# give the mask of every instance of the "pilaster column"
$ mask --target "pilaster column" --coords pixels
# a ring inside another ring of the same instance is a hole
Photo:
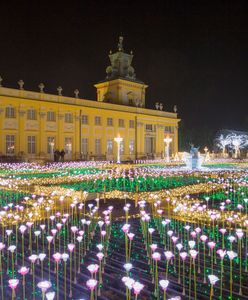
[[[0,143],[0,153],[2,153],[3,155],[4,151],[5,143],[3,132],[4,115],[4,108],[1,107],[0,110],[0,136],[2,137],[2,141]],[[19,146],[18,145],[16,140],[16,144],[15,147]],[[1,103],[0,103],[1,106],[3,104]]]
[[[57,129],[58,127],[57,131],[58,129],[57,140],[56,147],[59,149],[63,149],[65,148],[64,141],[64,133],[63,135],[64,129],[64,115],[63,113],[59,111],[58,114],[58,118],[57,122],[58,126]]]
[[[137,151],[138,157],[136,158],[138,158],[144,154],[144,140],[145,136],[144,131],[144,124],[142,122],[138,121],[137,122]]]
[[[174,153],[175,155],[178,151],[178,126],[177,124],[174,128]]]
[[[74,127],[75,125],[74,129],[75,128],[73,140],[74,144],[74,147],[75,159],[78,159],[80,156],[80,142],[81,144],[80,137],[80,126],[79,121],[80,123],[80,118],[79,111],[76,111],[75,116],[75,121],[74,119],[75,124]]]
[[[45,126],[46,120],[46,114],[45,110],[40,110],[39,117],[39,139],[38,143],[39,145],[39,149],[37,146],[38,153],[41,152],[47,153],[47,141],[45,139],[45,134],[46,130]]]
[[[27,153],[27,138],[25,135],[25,126],[24,128],[25,122],[25,118],[26,112],[20,105],[18,113],[18,119],[17,134],[19,141],[15,141],[17,142],[16,145],[17,146],[16,153],[23,151],[23,152]]]

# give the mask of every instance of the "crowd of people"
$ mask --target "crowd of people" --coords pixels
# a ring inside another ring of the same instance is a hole
[[[60,152],[57,148],[54,152],[54,161],[56,162],[60,161],[64,161],[65,152],[63,148]]]

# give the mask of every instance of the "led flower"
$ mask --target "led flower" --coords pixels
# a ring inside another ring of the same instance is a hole
[[[167,280],[161,280],[160,279],[159,284],[162,288],[165,292],[169,284],[169,281]]]
[[[29,268],[28,268],[24,266],[22,267],[18,270],[18,274],[19,273],[23,276],[24,276],[29,272]]]
[[[86,284],[88,288],[92,291],[94,290],[97,284],[97,280],[93,279],[88,279],[90,280],[87,280]]]
[[[227,254],[230,260],[233,260],[236,256],[237,258],[237,253],[236,253],[233,251],[227,251]]]
[[[140,294],[141,291],[144,287],[144,285],[140,283],[138,281],[134,282],[133,286],[135,296],[136,295]]]
[[[55,297],[55,292],[49,292],[47,293],[46,294],[46,299],[49,300],[53,300]]]
[[[161,259],[161,254],[157,252],[154,252],[152,255],[152,259],[156,261],[160,261]]]
[[[208,279],[209,279],[211,285],[214,285],[219,279],[217,276],[213,275],[208,275]]]
[[[41,281],[37,284],[38,288],[39,288],[41,289],[44,294],[47,290],[48,289],[52,286],[52,285],[50,281]]]
[[[16,289],[17,285],[19,284],[19,280],[17,279],[10,279],[8,282],[10,288],[12,289]]]
[[[169,259],[173,258],[174,254],[170,251],[165,251],[164,254],[167,260],[171,260]]]
[[[225,251],[227,250],[218,249],[217,252],[218,255],[219,253],[220,258],[223,259],[227,252]]]
[[[92,274],[98,273],[97,272],[99,268],[100,267],[96,264],[92,264],[88,266],[87,268],[90,272]]]
[[[123,266],[126,271],[129,272],[133,267],[134,266],[130,263],[125,263],[127,264],[123,264],[125,265]]]

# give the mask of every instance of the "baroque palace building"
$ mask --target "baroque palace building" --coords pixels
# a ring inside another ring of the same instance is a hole
[[[117,155],[117,145],[113,139],[118,136],[123,138],[120,147],[122,160],[132,160],[148,158],[163,158],[165,149],[164,138],[168,136],[172,138],[170,145],[170,154],[174,155],[178,150],[178,119],[175,106],[174,113],[163,111],[162,104],[156,103],[156,109],[145,109],[145,93],[148,86],[136,78],[135,72],[132,66],[133,53],[128,54],[123,51],[123,38],[120,36],[117,52],[109,54],[110,64],[106,70],[107,75],[105,80],[95,84],[97,95],[97,101],[88,100],[79,98],[79,90],[74,90],[75,97],[62,96],[62,87],[57,87],[58,95],[44,93],[44,83],[39,85],[40,92],[36,92],[24,90],[24,84],[22,80],[18,81],[19,89],[8,88],[2,86],[2,78],[0,83],[0,156],[13,156],[28,160],[42,159],[46,160],[53,159],[53,153],[56,149],[65,151],[65,159],[69,160],[76,159],[100,159],[115,160]]]

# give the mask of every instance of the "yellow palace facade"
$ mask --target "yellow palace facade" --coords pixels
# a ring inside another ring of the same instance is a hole
[[[74,91],[74,97],[67,97],[62,94],[62,88],[58,87],[56,95],[45,93],[43,84],[39,84],[39,92],[25,90],[23,80],[18,81],[19,89],[7,88],[0,85],[0,156],[11,156],[18,157],[24,160],[53,160],[53,151],[65,149],[65,160],[81,159],[86,160],[100,159],[115,160],[117,155],[117,145],[114,139],[119,136],[123,138],[120,147],[121,160],[132,160],[149,158],[163,158],[165,149],[164,138],[168,136],[172,138],[170,145],[170,154],[174,155],[178,150],[178,120],[176,112],[167,112],[162,110],[161,104],[156,103],[156,109],[145,109],[145,93],[147,85],[137,79],[132,64],[133,53],[125,54],[122,42],[124,38],[120,37],[117,52],[109,54],[111,64],[106,70],[107,76],[105,80],[96,84],[97,101],[81,99],[78,90]]]

